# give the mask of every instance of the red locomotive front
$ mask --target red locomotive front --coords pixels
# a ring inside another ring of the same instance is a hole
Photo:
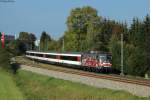
[[[100,52],[96,52],[92,53],[83,53],[81,58],[81,62],[82,66],[91,67],[95,67],[99,69],[104,68],[104,67],[111,68],[112,65],[111,62],[112,57],[110,53]]]

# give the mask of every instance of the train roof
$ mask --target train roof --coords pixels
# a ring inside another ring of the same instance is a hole
[[[61,52],[57,51],[59,52],[53,51],[25,51],[28,52],[36,52],[49,53],[59,53],[72,54],[82,54],[82,52]]]
[[[96,51],[84,52],[63,52],[49,51],[50,52],[46,51],[48,52],[43,51],[45,52],[41,51],[25,51],[28,52],[34,53],[38,53],[41,54],[39,53],[48,54],[56,54],[54,55],[59,54],[71,54],[75,55],[88,54],[110,54],[111,56],[111,53],[109,52],[100,51]]]
[[[110,52],[100,51],[92,51],[88,52],[85,52],[85,54],[110,54],[111,56],[111,53]]]
[[[82,53],[78,52],[56,52],[50,51],[50,52],[36,51],[25,51],[28,53],[33,53],[42,54],[46,54],[57,55],[61,55],[64,56],[62,55],[67,56],[81,56]]]

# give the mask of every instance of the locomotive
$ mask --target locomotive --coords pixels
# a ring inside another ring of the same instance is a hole
[[[69,53],[53,52],[47,52],[31,51],[26,51],[26,57],[32,59],[40,61],[43,61],[49,63],[63,65],[78,67],[83,69],[85,68],[99,70],[107,69],[111,69],[112,64],[111,63],[112,57],[110,53],[104,52],[97,52],[99,51],[95,52],[95,51],[83,53]]]

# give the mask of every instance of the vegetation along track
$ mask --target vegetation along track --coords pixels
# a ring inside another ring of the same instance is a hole
[[[82,71],[78,70],[70,69],[68,70],[67,68],[63,68],[57,67],[56,69],[54,68],[43,67],[42,64],[37,64],[39,65],[33,64],[29,63],[31,64],[23,63],[19,62],[22,64],[28,65],[34,67],[44,68],[56,71],[67,73],[73,74],[80,75],[88,77],[98,78],[112,80],[112,81],[116,81],[121,82],[134,84],[141,85],[145,86],[150,87],[150,81],[145,79],[137,79],[129,78],[122,76],[117,75],[113,75],[99,74],[95,73],[87,72],[80,70]],[[53,64],[52,66],[54,66]]]

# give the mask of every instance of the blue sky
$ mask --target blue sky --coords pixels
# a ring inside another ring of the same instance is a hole
[[[17,34],[21,31],[25,31],[34,33],[39,38],[41,34],[42,31],[45,31],[51,35],[52,37],[57,39],[62,36],[64,32],[66,29],[66,21],[72,8],[87,6],[90,6],[96,9],[97,9],[99,15],[108,18],[113,19],[117,21],[123,22],[125,21],[129,24],[132,22],[132,18],[135,17],[142,19],[146,14],[150,14],[150,0],[14,0],[17,2],[12,3],[8,3],[0,2],[0,30],[1,32],[5,32],[7,34]]]

